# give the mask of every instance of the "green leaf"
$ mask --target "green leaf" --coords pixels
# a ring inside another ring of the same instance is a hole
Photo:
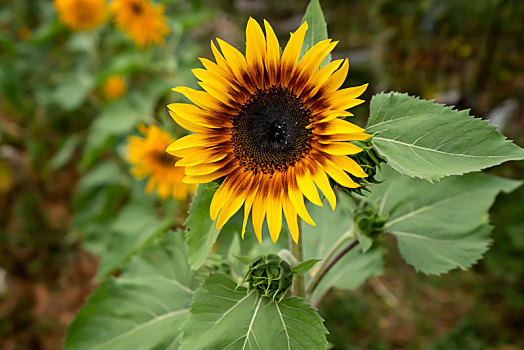
[[[308,29],[305,35],[304,43],[302,49],[300,57],[302,57],[306,52],[309,49],[319,42],[328,39],[327,25],[324,16],[323,12],[320,5],[319,0],[311,0],[306,10],[305,16],[303,17],[302,22],[307,21]],[[331,61],[331,54],[329,54],[324,60],[320,66],[323,66],[327,64]]]
[[[81,141],[79,134],[73,134],[66,139],[61,146],[57,152],[49,162],[50,169],[55,170],[59,169],[66,165],[70,161],[73,154],[75,150]]]
[[[93,89],[95,85],[95,81],[92,75],[86,72],[75,72],[62,76],[60,80],[62,83],[54,90],[52,95],[53,101],[60,105],[65,111],[73,111],[82,105],[86,99],[88,95]]]
[[[181,325],[188,317],[194,282],[185,256],[182,233],[168,233],[155,245],[150,247],[137,256],[124,268],[120,277],[108,279],[93,293],[70,326],[65,342],[65,349],[113,350],[142,349],[175,349],[181,337]]]
[[[377,94],[372,98],[367,132],[372,133],[381,132],[373,138],[373,143],[380,154],[386,158],[389,165],[400,173],[433,181],[449,175],[460,175],[464,173],[477,171],[506,161],[524,159],[524,150],[504,138],[493,126],[489,126],[487,121],[469,116],[467,111],[459,111],[428,101],[398,93]]]
[[[257,298],[255,292],[247,293],[244,288],[236,288],[237,284],[227,276],[220,274],[210,276],[195,293],[191,308],[191,315],[184,327],[184,333],[181,349],[193,350],[206,349],[325,349],[327,345],[326,336],[327,331],[320,316],[303,298],[285,298],[279,303],[274,303],[264,298]]]
[[[341,238],[352,232],[353,222],[352,214],[356,207],[352,200],[342,193],[337,194],[337,207],[333,213],[326,200],[323,207],[319,207],[308,202],[308,210],[318,226],[314,227],[304,224],[302,238],[304,242],[304,250],[305,259],[324,259]],[[354,290],[363,284],[368,278],[382,274],[383,270],[383,251],[379,249],[372,249],[364,253],[359,249],[355,248],[343,257],[326,275],[320,283],[310,299],[316,304],[331,287],[350,290]],[[351,243],[350,239],[347,244]]]
[[[448,177],[435,184],[429,182],[400,175],[385,165],[383,169],[384,182],[373,187],[369,199],[379,208],[380,214],[389,213],[389,218],[385,226],[385,232],[390,232],[397,238],[399,249],[405,260],[419,271],[429,274],[441,274],[457,267],[466,269],[479,260],[489,247],[490,241],[489,236],[490,230],[487,213],[499,192],[511,192],[519,186],[521,182],[478,173]]]
[[[149,196],[142,192],[141,195],[136,195],[118,214],[105,234],[98,237],[102,241],[99,245],[101,250],[96,253],[100,256],[99,269],[97,275],[97,279],[101,279],[114,271],[127,261],[131,256],[137,252],[155,237],[166,231],[173,224],[173,220],[170,216],[162,220],[159,218],[154,204],[153,197]],[[138,188],[134,192],[143,191],[143,188]]]
[[[309,259],[300,264],[297,265],[292,268],[292,272],[295,274],[302,274],[307,272],[318,262],[322,260],[320,259]]]
[[[196,270],[201,267],[205,260],[208,256],[217,238],[220,231],[216,229],[215,223],[211,220],[209,212],[210,205],[214,194],[218,188],[218,184],[212,182],[207,184],[202,184],[198,186],[196,194],[191,204],[188,218],[186,222],[186,243],[188,250],[188,258],[192,269]]]

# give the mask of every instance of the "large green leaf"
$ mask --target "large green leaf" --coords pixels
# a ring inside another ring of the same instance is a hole
[[[401,254],[405,260],[419,271],[429,274],[440,274],[457,267],[466,269],[479,260],[489,247],[490,241],[489,237],[490,229],[487,212],[498,194],[502,192],[509,192],[517,188],[522,182],[500,178],[478,173],[448,177],[435,184],[429,182],[400,175],[385,165],[383,169],[384,183],[372,187],[372,193],[369,198],[379,209],[380,213],[390,215],[384,229],[396,236]]]
[[[86,72],[76,72],[72,73],[64,74],[60,79],[61,84],[56,87],[52,94],[52,100],[61,106],[65,111],[72,111],[80,107],[84,102],[89,94],[93,89],[95,85],[94,77],[90,74]]]
[[[99,269],[96,277],[100,279],[111,273],[118,268],[152,239],[166,231],[173,223],[171,216],[161,220],[158,216],[153,197],[145,194],[141,186],[135,186],[134,195],[132,199],[117,215],[106,232],[98,237],[100,241],[100,251],[96,252],[100,258]]]
[[[388,93],[374,96],[371,102],[370,117],[367,128],[368,133],[381,132],[372,139],[375,147],[387,160],[388,164],[400,173],[433,181],[448,175],[460,175],[464,173],[476,171],[510,160],[524,159],[524,150],[504,138],[493,126],[489,126],[487,121],[469,116],[467,111],[459,111],[428,101],[398,93]]]
[[[353,223],[352,213],[356,208],[355,204],[343,193],[339,193],[337,207],[333,213],[329,205],[325,200],[323,208],[309,203],[308,210],[318,226],[314,227],[304,224],[302,237],[304,241],[305,259],[323,259],[341,238],[352,231]],[[360,249],[355,248],[335,264],[322,280],[311,297],[312,302],[316,304],[331,287],[350,290],[354,290],[360,286],[370,277],[382,274],[383,270],[383,251],[379,248],[370,250],[365,253]],[[350,239],[346,245],[351,244]],[[316,267],[320,266],[319,262]]]
[[[236,288],[237,284],[227,276],[220,274],[210,276],[195,293],[191,308],[191,315],[184,327],[184,333],[181,349],[193,350],[204,349],[325,349],[327,344],[325,336],[327,332],[319,315],[303,298],[285,298],[279,303],[274,303],[264,298],[257,299],[255,292],[247,293],[244,288]]]
[[[169,233],[158,243],[143,251],[124,268],[120,277],[106,280],[93,294],[72,323],[67,335],[65,343],[65,349],[113,350],[146,349],[176,349],[181,338],[181,326],[188,316],[194,282],[185,256],[182,233]]]
[[[307,8],[302,22],[307,21],[308,27],[305,37],[301,53],[301,58],[305,53],[305,52],[319,42],[328,39],[327,25],[324,16],[323,12],[320,5],[319,0],[311,0]],[[329,54],[324,60],[321,65],[322,67],[331,61],[331,54]]]
[[[217,238],[220,231],[216,229],[215,222],[211,220],[209,212],[210,205],[214,194],[218,188],[218,184],[213,182],[206,184],[202,184],[198,186],[196,194],[191,204],[188,218],[186,222],[186,243],[188,251],[188,256],[189,262],[193,270],[200,268],[208,256]]]

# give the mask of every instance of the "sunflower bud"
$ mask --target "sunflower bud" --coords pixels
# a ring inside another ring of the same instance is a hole
[[[256,290],[259,297],[266,297],[270,298],[274,301],[276,300],[280,301],[288,292],[291,288],[293,279],[293,274],[290,265],[275,254],[269,254],[267,255],[263,255],[253,260],[248,266],[248,270],[244,278],[244,282],[247,282],[249,286],[248,291]]]
[[[386,216],[379,214],[374,206],[366,202],[362,202],[362,204],[355,210],[354,215],[356,228],[358,229],[359,233],[373,238],[377,236],[382,233],[385,224],[388,218]]]
[[[372,145],[372,136],[367,141],[355,141],[352,143],[364,150],[359,153],[349,156],[358,163],[368,176],[365,178],[359,178],[353,177],[353,180],[361,186],[357,188],[347,188],[345,191],[362,195],[362,191],[369,191],[366,187],[370,185],[380,183],[375,177],[377,173],[377,168],[381,169],[379,164],[385,162],[385,159],[380,156]]]

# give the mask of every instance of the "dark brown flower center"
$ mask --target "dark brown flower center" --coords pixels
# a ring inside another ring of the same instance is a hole
[[[292,92],[280,86],[275,86],[265,90],[260,90],[253,94],[233,121],[232,138],[235,154],[241,165],[252,171],[272,174],[276,171],[284,171],[308,154],[311,148],[312,130],[305,127],[312,121],[311,112]]]
[[[143,9],[141,4],[137,2],[132,2],[130,6],[131,6],[131,9],[135,15],[139,15],[141,14]]]
[[[153,156],[155,160],[155,161],[164,166],[168,167],[172,166],[174,167],[176,163],[179,158],[171,155],[165,152],[159,151],[154,153],[153,152]]]

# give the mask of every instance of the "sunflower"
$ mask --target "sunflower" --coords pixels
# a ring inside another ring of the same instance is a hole
[[[128,149],[129,153],[128,158],[131,164],[135,166],[132,170],[132,174],[137,178],[150,177],[146,187],[146,192],[151,193],[156,186],[159,197],[164,198],[171,197],[182,200],[186,199],[188,193],[192,193],[196,190],[196,185],[183,183],[184,169],[179,167],[175,167],[175,163],[177,158],[170,155],[165,152],[166,147],[174,141],[168,133],[155,126],[149,126],[139,125],[138,130],[146,137],[129,136],[128,140],[129,144]]]
[[[219,229],[244,205],[243,238],[248,217],[251,211],[255,233],[260,243],[263,223],[266,213],[269,232],[273,242],[277,241],[282,225],[282,210],[294,242],[298,242],[299,232],[297,214],[307,223],[315,225],[305,206],[303,196],[316,205],[323,206],[317,188],[321,190],[334,210],[337,198],[330,184],[329,177],[342,186],[355,188],[359,186],[346,172],[356,177],[367,177],[360,166],[346,155],[357,154],[362,149],[346,141],[364,140],[369,137],[361,128],[341,118],[353,115],[345,110],[364,102],[356,98],[365,91],[367,85],[340,89],[347,75],[349,65],[347,60],[336,60],[319,69],[320,64],[338,43],[325,39],[309,49],[299,61],[299,57],[307,28],[306,22],[293,33],[281,55],[277,37],[268,22],[264,21],[265,35],[257,22],[250,17],[246,30],[246,55],[218,38],[221,53],[212,41],[211,46],[216,62],[201,58],[204,68],[192,70],[204,91],[199,91],[184,87],[173,88],[195,104],[175,103],[168,106],[171,115],[178,124],[194,133],[184,137],[169,146],[167,152],[181,158],[176,165],[185,166],[185,183],[205,183],[224,177],[210,204],[210,215]]]
[[[101,89],[103,94],[107,100],[113,100],[117,99],[123,95],[124,95],[127,89],[124,79],[121,75],[113,75],[106,79]]]
[[[164,9],[163,5],[154,6],[149,0],[114,0],[111,4],[111,10],[115,17],[116,25],[135,41],[136,44],[141,47],[146,47],[152,44],[160,45],[164,43],[164,36],[169,33],[169,28],[166,23],[166,19],[163,15]]]
[[[64,23],[73,30],[89,30],[94,28],[104,22],[107,16],[107,8],[105,0],[54,0],[54,4],[61,20]]]

